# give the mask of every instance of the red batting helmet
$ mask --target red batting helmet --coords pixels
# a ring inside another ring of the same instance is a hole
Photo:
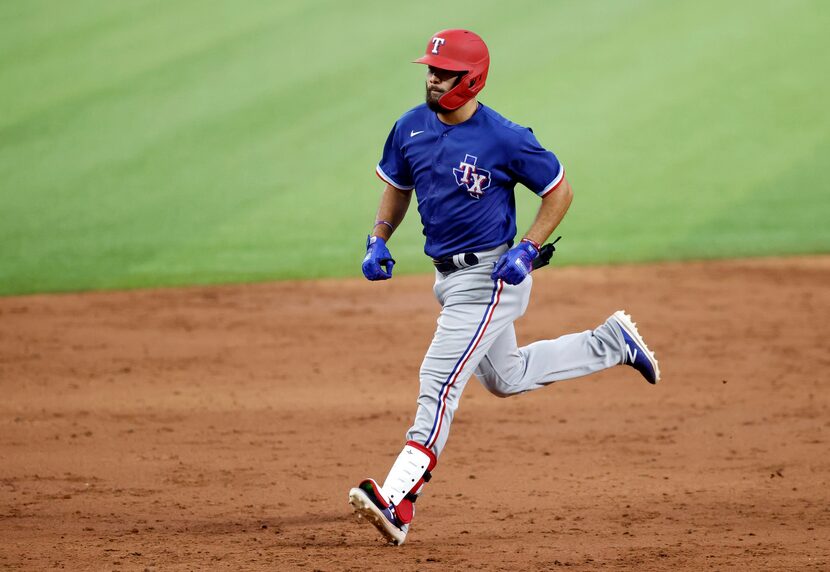
[[[474,97],[485,85],[489,67],[489,54],[486,44],[476,33],[462,29],[449,29],[435,33],[427,45],[425,55],[417,59],[413,63],[421,63],[444,70],[465,72],[457,85],[445,93],[438,101],[439,105],[449,110],[455,110]]]

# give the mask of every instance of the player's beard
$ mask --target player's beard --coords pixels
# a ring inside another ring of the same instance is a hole
[[[432,111],[436,113],[448,113],[449,110],[440,105],[438,101],[444,94],[445,92],[441,91],[431,90],[427,85],[425,99],[428,108]]]
[[[436,113],[440,113],[444,114],[452,111],[440,105],[439,100],[447,91],[431,90],[429,84],[426,87],[425,101],[429,109]],[[464,74],[463,73],[458,75],[450,89],[454,88],[461,80]]]

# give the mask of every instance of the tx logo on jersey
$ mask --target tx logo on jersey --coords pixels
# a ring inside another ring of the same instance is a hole
[[[463,185],[472,198],[479,199],[484,195],[484,191],[490,186],[490,171],[477,167],[477,157],[467,154],[464,160],[460,163],[458,168],[453,168],[453,172],[458,185]]]

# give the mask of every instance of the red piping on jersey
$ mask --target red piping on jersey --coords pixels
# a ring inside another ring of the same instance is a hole
[[[564,167],[562,167],[561,176],[560,180],[554,186],[547,190],[547,191],[543,194],[539,196],[543,198],[545,197],[552,192],[561,185],[561,184],[565,179],[565,174]]]
[[[375,172],[376,176],[385,183],[391,186],[400,191],[405,191],[410,190],[412,189],[404,189],[394,184],[390,181],[381,176],[380,172],[376,169]]]

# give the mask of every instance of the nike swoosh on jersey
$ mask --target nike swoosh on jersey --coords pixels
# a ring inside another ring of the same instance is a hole
[[[424,132],[423,130],[419,131],[416,131],[412,130],[410,134],[410,137],[413,137]]]

